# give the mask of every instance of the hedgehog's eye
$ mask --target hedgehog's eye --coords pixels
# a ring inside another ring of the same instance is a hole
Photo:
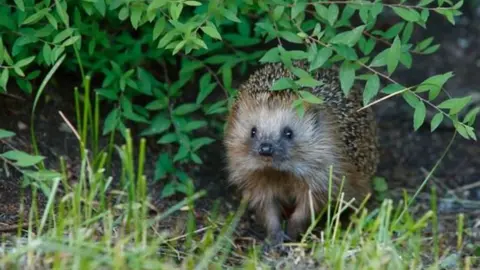
[[[287,127],[285,127],[283,131],[283,134],[286,138],[291,139],[292,139],[293,135],[293,130],[292,132],[291,128]]]
[[[257,130],[256,127],[253,127],[251,130],[251,138],[254,138],[256,135]]]

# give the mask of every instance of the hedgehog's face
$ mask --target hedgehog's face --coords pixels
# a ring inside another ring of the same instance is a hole
[[[250,138],[246,138],[246,143],[250,149],[249,154],[260,162],[267,166],[272,165],[270,166],[278,167],[283,163],[289,160],[292,149],[294,147],[297,134],[293,130],[291,126],[288,122],[277,122],[281,119],[277,119],[276,123],[272,123],[271,119],[259,119],[253,123],[252,122],[249,134]],[[268,126],[272,124],[275,126]]]
[[[249,106],[248,108],[239,107],[235,120],[230,128],[227,137],[227,150],[230,160],[237,169],[250,170],[258,170],[270,168],[282,171],[296,172],[309,163],[308,158],[308,154],[312,147],[318,147],[319,138],[321,125],[318,120],[318,116],[308,110],[302,118],[289,106],[282,106],[275,108],[267,106],[257,106],[253,108]]]

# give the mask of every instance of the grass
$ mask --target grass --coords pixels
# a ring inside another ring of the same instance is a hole
[[[248,251],[240,255],[232,239],[236,227],[245,209],[245,205],[241,203],[238,211],[223,218],[215,217],[210,226],[198,229],[192,211],[195,207],[195,201],[206,193],[191,190],[186,199],[172,206],[165,212],[155,215],[149,215],[149,201],[146,178],[142,173],[143,161],[145,157],[145,141],[141,140],[138,162],[134,163],[132,141],[127,136],[127,144],[117,148],[123,167],[120,181],[125,188],[121,190],[109,189],[113,179],[107,176],[101,168],[94,170],[87,158],[83,158],[78,182],[68,186],[62,185],[66,180],[64,171],[52,178],[47,205],[41,213],[34,204],[28,220],[28,229],[2,242],[0,265],[6,269],[187,269],[223,269],[227,267],[254,269],[263,265],[281,264],[294,269],[297,263],[312,264],[317,263],[329,269],[428,269],[439,269],[443,256],[436,235],[426,239],[424,229],[433,225],[434,233],[438,218],[432,210],[416,218],[409,211],[409,198],[405,195],[404,201],[396,205],[390,200],[384,200],[378,208],[370,212],[364,207],[356,209],[349,224],[341,224],[340,213],[351,206],[344,202],[329,206],[327,221],[320,236],[313,234],[313,225],[301,242],[288,244],[292,247],[290,254],[270,261],[259,253],[259,247],[254,245],[247,246]],[[186,232],[180,236],[157,229],[168,217],[185,209],[187,213],[185,226]],[[458,247],[462,246],[463,220],[460,214],[458,225]],[[469,266],[471,258],[467,257],[457,263]],[[60,185],[64,191],[59,193]],[[320,217],[313,217],[317,222]]]
[[[420,215],[412,209],[417,193],[411,198],[405,193],[403,200],[396,203],[388,199],[370,212],[363,203],[360,208],[353,208],[349,202],[329,203],[326,212],[326,222],[320,221],[321,216],[312,216],[312,224],[300,243],[289,243],[290,251],[286,256],[263,255],[259,244],[251,243],[242,245],[235,242],[236,230],[246,210],[245,203],[240,203],[237,211],[226,214],[212,209],[207,223],[199,225],[195,216],[195,202],[207,193],[203,191],[195,191],[190,183],[187,197],[161,213],[153,214],[144,169],[146,140],[140,139],[139,149],[134,149],[129,130],[124,145],[115,147],[111,136],[107,148],[103,150],[98,149],[99,125],[99,107],[97,98],[91,111],[89,103],[85,104],[81,113],[79,91],[75,89],[76,118],[79,125],[75,128],[62,113],[64,120],[78,138],[81,151],[81,164],[76,183],[68,183],[65,161],[60,159],[60,173],[41,171],[24,175],[29,181],[48,180],[49,185],[40,185],[41,189],[48,197],[46,206],[41,212],[34,197],[32,205],[23,206],[31,209],[29,216],[19,220],[17,234],[4,237],[0,250],[0,268],[5,269],[222,269],[226,268],[261,269],[273,266],[295,269],[307,266],[317,269],[439,269],[451,263],[458,268],[472,269],[473,258],[458,256],[464,244],[464,215],[458,216],[456,252],[442,249],[439,237],[439,218],[436,213],[437,197],[434,189],[431,194],[431,209]],[[107,174],[114,148],[121,160],[122,167],[119,179],[114,179]],[[184,220],[180,233],[162,229],[172,219]],[[347,223],[339,215],[346,210],[354,210]],[[91,131],[93,153],[87,152],[88,136]],[[314,225],[320,222],[321,232],[315,233]],[[425,179],[424,185],[430,178],[438,162]],[[89,79],[84,85],[87,95],[89,91]],[[113,182],[120,183],[120,189],[113,186]],[[34,185],[33,196],[38,192]]]

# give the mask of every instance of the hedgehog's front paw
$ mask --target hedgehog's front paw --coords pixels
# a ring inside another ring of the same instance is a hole
[[[277,253],[283,254],[287,252],[288,248],[282,245],[286,241],[290,241],[289,237],[284,231],[280,230],[280,231],[274,233],[268,236],[265,241],[264,245],[262,249],[263,253],[269,253],[273,251]]]

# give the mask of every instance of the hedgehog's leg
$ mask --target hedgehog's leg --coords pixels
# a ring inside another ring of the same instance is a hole
[[[307,195],[302,198],[297,198],[296,206],[294,211],[290,217],[288,221],[287,228],[287,233],[289,237],[292,241],[296,241],[302,233],[304,233],[308,226],[310,217],[310,207]]]
[[[281,213],[280,208],[277,202],[273,199],[269,199],[264,201],[261,207],[258,208],[258,214],[267,230],[266,247],[265,245],[264,250],[268,250],[273,247],[277,248],[286,240],[288,240],[288,236],[283,232],[281,225]]]

